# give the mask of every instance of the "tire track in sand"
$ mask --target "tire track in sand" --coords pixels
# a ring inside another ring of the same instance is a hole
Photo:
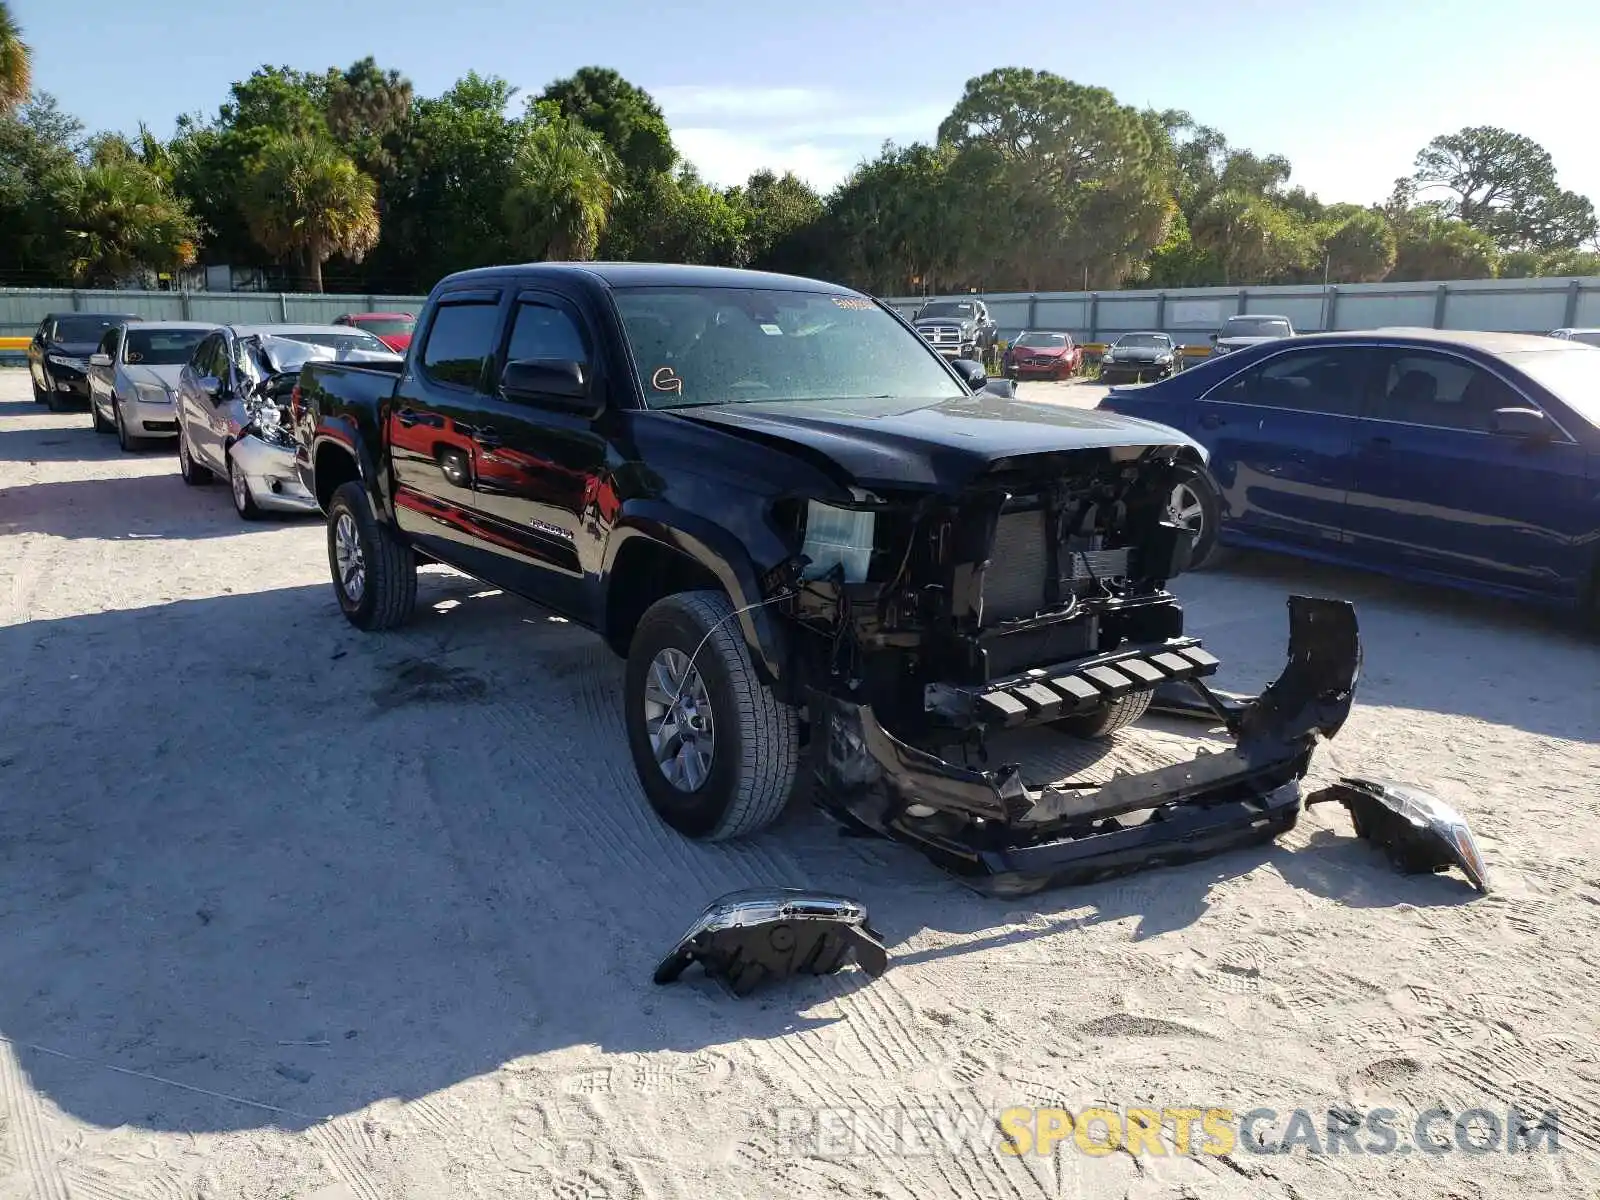
[[[24,1174],[34,1200],[71,1200],[70,1192],[46,1140],[38,1098],[29,1084],[11,1042],[0,1040],[0,1114],[7,1115],[15,1149],[14,1155]]]

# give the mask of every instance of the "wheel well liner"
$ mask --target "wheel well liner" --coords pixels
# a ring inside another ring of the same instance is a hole
[[[613,651],[626,656],[639,620],[652,604],[669,595],[701,589],[723,590],[722,583],[711,570],[685,553],[646,536],[634,536],[624,542],[610,568],[606,597],[603,635]]]

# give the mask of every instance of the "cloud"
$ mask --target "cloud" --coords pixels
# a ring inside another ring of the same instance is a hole
[[[779,172],[791,171],[820,190],[828,190],[843,180],[859,162],[874,155],[885,140],[904,142],[931,139],[946,111],[945,106],[802,86],[738,87],[670,86],[651,89],[667,118],[680,152],[697,167],[708,181],[725,186],[742,182],[755,170],[766,167]]]

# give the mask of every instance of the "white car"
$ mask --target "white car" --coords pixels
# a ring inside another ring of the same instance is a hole
[[[119,324],[107,330],[86,363],[90,414],[95,432],[116,432],[123,451],[138,450],[152,440],[177,437],[177,426],[173,399],[180,372],[200,341],[217,326],[205,323],[142,321]]]
[[[1600,348],[1600,328],[1576,328],[1568,327],[1554,330],[1547,336],[1555,338],[1577,342]]]
[[[404,360],[372,334],[352,328],[327,325],[221,325],[201,341],[180,373],[176,395],[179,472],[186,483],[196,486],[209,483],[214,476],[227,477],[237,513],[245,520],[256,520],[266,511],[310,513],[318,510],[316,499],[303,485],[295,466],[295,445],[286,408],[289,389],[301,363],[312,356],[398,367]]]

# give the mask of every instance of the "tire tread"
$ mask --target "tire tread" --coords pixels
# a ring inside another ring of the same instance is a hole
[[[1062,719],[1056,723],[1057,727],[1070,735],[1082,738],[1104,738],[1138,721],[1148,711],[1154,692],[1147,689],[1129,693],[1112,700],[1102,708],[1090,714]]]

